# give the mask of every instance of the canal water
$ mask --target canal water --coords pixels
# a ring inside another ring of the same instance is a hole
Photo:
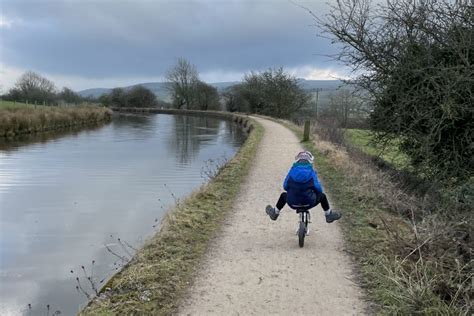
[[[161,218],[174,203],[204,183],[217,162],[231,158],[245,140],[245,134],[231,122],[215,118],[167,115],[121,115],[114,118],[111,124],[91,130],[62,135],[0,142],[0,315],[52,315],[58,311],[63,315],[74,315],[87,303],[87,298],[129,259],[137,248],[158,229]]]

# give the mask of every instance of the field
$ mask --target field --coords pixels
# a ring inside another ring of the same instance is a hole
[[[28,106],[26,103],[16,102],[10,101],[0,100],[0,110],[5,109],[19,108],[26,107],[34,107],[34,105],[29,104]]]
[[[368,155],[375,156],[379,157],[389,163],[397,169],[410,169],[411,165],[410,162],[409,157],[399,151],[397,141],[390,142],[384,147],[379,146],[372,142],[372,133],[370,130],[356,129],[345,129],[345,138],[349,145],[353,146],[361,150]]]

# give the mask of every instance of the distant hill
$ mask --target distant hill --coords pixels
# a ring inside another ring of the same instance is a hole
[[[166,83],[162,82],[153,82],[149,83],[140,83],[140,84],[123,87],[126,91],[136,86],[140,85],[151,90],[158,98],[166,100],[169,99],[169,94],[166,88]],[[76,92],[81,96],[84,97],[89,97],[91,96],[95,98],[102,96],[100,95],[109,94],[112,90],[112,88],[92,88],[84,90]]]
[[[304,89],[310,92],[312,91],[315,92],[317,88],[320,90],[322,95],[328,94],[331,91],[333,91],[343,84],[340,80],[314,80],[298,79],[299,85]],[[130,89],[138,85],[140,85],[151,90],[157,97],[163,100],[169,100],[170,98],[168,90],[166,88],[166,83],[162,82],[151,82],[149,83],[142,83],[125,87],[122,88],[126,89]],[[110,88],[92,88],[77,92],[83,97],[87,97],[91,96],[95,98],[100,97],[101,95],[110,93],[112,89]],[[223,82],[209,83],[213,86],[217,88],[220,93],[227,88],[239,83],[237,80],[232,82]]]

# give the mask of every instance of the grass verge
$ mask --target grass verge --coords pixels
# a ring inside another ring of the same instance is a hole
[[[343,210],[344,216],[341,221],[346,241],[352,254],[358,263],[361,282],[374,304],[376,314],[404,315],[423,314],[448,315],[464,315],[472,311],[473,274],[472,249],[472,211],[452,218],[426,210],[426,204],[417,197],[409,194],[392,182],[390,178],[381,171],[362,161],[355,161],[344,149],[314,137],[312,141],[303,143],[304,147],[314,153],[316,167],[335,206]],[[301,128],[288,122],[283,123],[302,139]]]
[[[24,134],[29,134],[62,129],[86,125],[96,124],[102,122],[110,121],[112,116],[112,110],[103,107],[91,106],[63,107],[37,106],[37,108],[24,105],[26,106],[6,107],[0,109],[0,137],[9,137]]]
[[[181,297],[192,281],[192,277],[199,265],[209,243],[221,226],[227,210],[231,209],[233,203],[240,189],[241,184],[250,169],[251,163],[256,154],[258,145],[263,135],[263,127],[253,120],[253,128],[247,139],[234,158],[224,167],[220,170],[216,177],[169,213],[164,220],[161,230],[143,246],[129,263],[104,286],[99,296],[95,299],[82,311],[81,315],[169,315],[176,311]],[[245,127],[250,124],[241,122]]]
[[[0,101],[0,109],[7,109],[25,107],[34,107],[34,105],[27,105],[26,103],[9,101],[1,100]]]
[[[345,129],[345,138],[348,143],[353,146],[359,149],[365,153],[369,155],[379,157],[392,165],[397,169],[412,169],[410,160],[408,156],[402,153],[398,149],[398,145],[396,141],[393,141],[382,148],[376,146],[372,141],[372,135],[370,130],[354,129]]]

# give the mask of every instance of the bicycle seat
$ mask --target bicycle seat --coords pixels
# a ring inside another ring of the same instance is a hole
[[[290,207],[295,210],[296,210],[297,213],[306,212],[310,211],[309,210],[310,206],[309,204],[298,204],[296,205],[290,205]]]

